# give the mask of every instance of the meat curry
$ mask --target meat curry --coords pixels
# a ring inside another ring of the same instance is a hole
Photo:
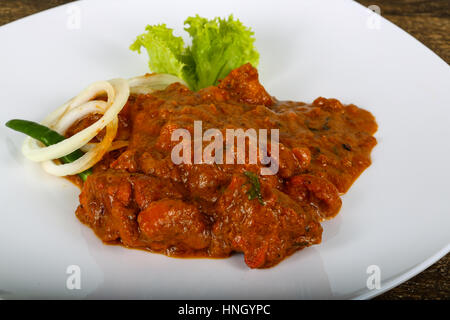
[[[129,141],[127,147],[107,153],[93,169],[93,174],[81,185],[80,204],[75,213],[79,220],[93,229],[100,239],[108,243],[119,243],[127,247],[144,249],[176,257],[229,257],[234,251],[243,253],[246,264],[251,268],[265,268],[273,266],[296,251],[321,242],[322,228],[320,223],[335,216],[341,208],[341,194],[345,193],[354,181],[371,162],[370,153],[377,141],[373,136],[377,129],[377,125],[371,113],[354,105],[343,105],[336,99],[317,98],[312,104],[278,100],[268,94],[258,80],[257,70],[248,63],[234,70],[217,85],[194,92],[178,82],[163,90],[143,95],[132,95],[119,115],[119,129],[116,139]],[[276,175],[260,175],[261,164],[174,164],[171,158],[171,151],[175,143],[171,139],[171,134],[177,127],[193,131],[193,122],[202,120],[204,130],[215,127],[222,131],[230,128],[279,129],[279,169]],[[88,116],[72,126],[65,135],[70,136],[96,120],[94,116]],[[258,197],[251,196],[256,189]]]

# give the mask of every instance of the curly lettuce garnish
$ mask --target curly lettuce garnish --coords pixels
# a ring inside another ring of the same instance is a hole
[[[164,24],[146,27],[146,32],[138,36],[129,49],[140,53],[143,46],[149,55],[149,66],[152,72],[172,74],[184,80],[193,91],[212,85],[217,85],[219,80],[224,78],[230,71],[246,63],[250,63],[256,67],[259,59],[259,55],[254,46],[254,33],[231,15],[227,19],[215,18],[210,20],[198,16],[186,18],[184,23],[185,29],[192,39],[192,45],[186,46],[182,38],[174,35],[172,30]]]

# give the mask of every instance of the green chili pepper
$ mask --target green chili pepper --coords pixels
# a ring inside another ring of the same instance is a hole
[[[5,125],[10,128],[16,131],[21,132],[43,143],[44,145],[49,146],[60,142],[66,139],[65,137],[47,127],[37,123],[26,120],[15,119],[8,121]],[[75,151],[58,159],[63,163],[68,163],[73,162],[85,154],[80,150],[75,150]],[[81,179],[85,181],[92,172],[90,169],[88,169],[78,174]]]

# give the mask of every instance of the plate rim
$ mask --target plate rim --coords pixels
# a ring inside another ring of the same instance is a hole
[[[450,242],[431,256],[420,263],[413,266],[408,270],[396,276],[381,282],[381,289],[377,290],[370,290],[366,288],[359,292],[355,292],[344,299],[359,300],[366,300],[374,298],[404,283],[431,266],[441,259],[450,252]],[[4,31],[13,25],[22,23],[38,16],[47,14],[52,11],[60,10],[64,7],[82,3],[88,5],[92,5],[93,1],[89,2],[86,0],[76,0],[37,12],[32,14],[7,23],[1,26],[0,29]],[[449,65],[443,58],[412,35],[394,23],[387,19],[383,15],[379,15],[385,24],[386,23],[398,31],[401,31],[402,35],[406,35],[410,40],[415,41],[416,45],[419,45],[434,56],[434,59],[439,59],[445,66],[449,67]],[[369,8],[362,4],[353,0],[343,0],[351,3],[360,8],[357,10],[367,10],[371,11]]]

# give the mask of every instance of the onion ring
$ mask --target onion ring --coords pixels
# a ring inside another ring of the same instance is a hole
[[[92,124],[68,138],[54,145],[46,146],[31,137],[26,138],[22,147],[22,153],[30,160],[42,163],[43,169],[50,174],[58,176],[74,175],[89,169],[102,159],[103,155],[107,152],[128,146],[129,141],[114,141],[118,130],[118,115],[127,102],[130,94],[147,94],[157,90],[162,90],[172,83],[179,82],[186,85],[184,81],[174,76],[166,74],[149,74],[132,78],[128,80],[120,79],[115,79],[107,81],[99,81],[90,85],[79,94],[51,113],[40,123],[63,135],[67,129],[77,121],[90,114],[102,114],[102,117]],[[83,150],[85,154],[73,162],[64,164],[60,164],[58,159],[79,149]],[[106,127],[106,134],[99,143],[89,143],[97,135]],[[106,101],[97,99],[106,95]]]
[[[107,152],[113,151],[121,148],[126,147],[129,145],[129,141],[123,140],[116,140],[118,141],[113,141]],[[89,143],[84,146],[80,149],[84,152],[87,152],[93,149],[97,144],[98,143]]]
[[[140,94],[147,94],[157,90],[162,90],[171,84],[178,82],[186,86],[187,86],[186,82],[173,75],[167,74],[158,74],[154,73],[152,74],[148,74],[128,79],[130,87],[130,93],[135,95]]]
[[[90,101],[83,104],[77,107],[72,108],[72,109],[67,111],[61,119],[56,124],[52,126],[52,129],[58,132],[66,132],[68,128],[72,125],[77,121],[90,114],[104,114],[106,110],[107,106],[107,102],[103,101],[99,101]]]
[[[54,145],[46,147],[41,147],[33,138],[27,138],[22,148],[22,152],[28,159],[38,162],[56,159],[71,153],[86,144],[94,137],[110,122],[114,119],[124,106],[128,100],[129,94],[129,86],[127,81],[122,79],[115,79],[108,82],[104,81],[97,82],[91,85],[83,91],[79,95],[62,107],[58,109],[47,117],[42,124],[48,126],[53,129],[58,121],[70,110],[77,107],[104,92],[106,92],[108,97],[107,104],[107,109],[103,116],[93,124],[72,136]],[[63,134],[62,131],[57,133]]]
[[[108,150],[112,142],[116,135],[118,127],[118,119],[116,116],[106,127],[106,134],[100,143],[97,143],[91,150],[86,153],[81,157],[75,161],[70,163],[62,164],[55,164],[52,160],[44,161],[42,164],[43,169],[48,173],[56,176],[60,176],[73,175],[84,171],[92,167],[96,163],[101,160],[103,156]]]

